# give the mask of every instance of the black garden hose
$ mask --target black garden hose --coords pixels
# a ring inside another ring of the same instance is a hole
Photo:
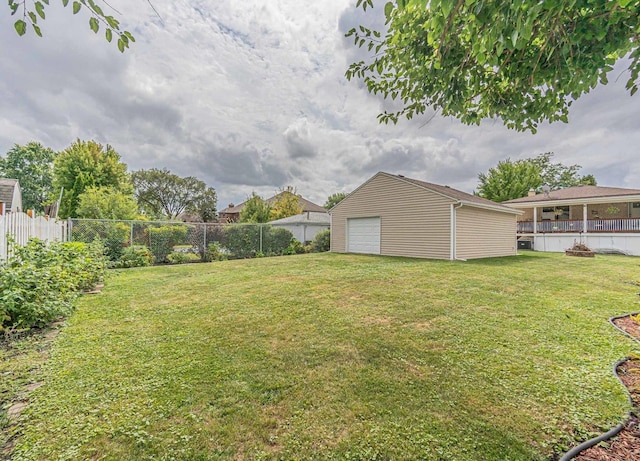
[[[624,422],[616,426],[610,430],[596,437],[583,442],[571,449],[560,458],[559,461],[569,461],[571,460],[583,451],[615,436],[624,429],[632,416],[632,409],[627,416]],[[628,358],[616,362],[613,366],[613,372],[623,385],[627,392],[627,396],[632,407],[633,407],[633,401],[630,393],[618,374],[618,367],[630,359]],[[615,328],[627,336],[637,341],[637,339],[625,331],[618,327],[615,323],[616,320],[634,315],[638,315],[638,312],[634,313],[611,317],[609,321]]]

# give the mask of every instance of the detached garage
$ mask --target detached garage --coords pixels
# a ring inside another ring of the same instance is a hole
[[[444,186],[380,172],[364,183],[331,210],[331,251],[342,253],[357,253],[453,260],[515,255],[517,250],[516,239],[516,218],[521,212],[494,202]]]

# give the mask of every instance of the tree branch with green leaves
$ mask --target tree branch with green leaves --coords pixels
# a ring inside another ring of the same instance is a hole
[[[114,39],[119,51],[124,52],[135,39],[129,31],[120,29],[120,22],[112,15],[106,13],[100,5],[93,0],[61,0],[62,6],[67,7],[70,3],[74,16],[84,10],[89,14],[89,28],[96,34],[103,28],[106,40],[111,43]],[[49,5],[49,0],[8,0],[8,5],[13,16],[18,14],[22,17],[14,22],[14,27],[19,36],[26,35],[29,25],[39,37],[43,36],[40,26],[40,22],[46,20],[46,9]],[[119,13],[107,1],[103,0],[99,2],[114,12]],[[151,7],[156,11],[150,3]]]
[[[588,0],[581,2],[570,0],[502,0],[494,2],[463,0],[397,0],[385,4],[386,33],[360,26],[352,29],[345,36],[353,38],[355,46],[374,52],[370,59],[352,63],[346,73],[347,79],[362,79],[370,92],[400,102],[400,110],[378,114],[380,122],[396,124],[401,117],[410,119],[431,108],[446,116],[454,116],[466,124],[479,124],[483,119],[500,118],[508,128],[535,133],[540,122],[567,121],[571,103],[600,84],[608,84],[607,75],[619,59],[629,58],[627,88],[632,96],[638,89],[640,66],[640,0]],[[366,11],[373,7],[373,0],[358,0],[357,5]]]

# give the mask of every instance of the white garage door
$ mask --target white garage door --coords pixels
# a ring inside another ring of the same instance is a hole
[[[355,253],[374,254],[380,254],[380,217],[374,218],[352,218],[347,220],[347,252]]]

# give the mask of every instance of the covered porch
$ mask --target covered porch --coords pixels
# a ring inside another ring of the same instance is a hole
[[[563,251],[577,242],[582,243],[599,252],[614,252],[640,256],[640,189],[629,189],[614,187],[583,185],[539,193],[531,191],[528,196],[502,203],[523,211],[517,223],[518,248],[529,248],[539,251]]]
[[[609,203],[586,203],[571,205],[560,204],[553,206],[533,206],[523,209],[524,213],[520,218],[517,224],[517,234],[556,233],[629,233],[640,233],[640,202],[611,202]]]

